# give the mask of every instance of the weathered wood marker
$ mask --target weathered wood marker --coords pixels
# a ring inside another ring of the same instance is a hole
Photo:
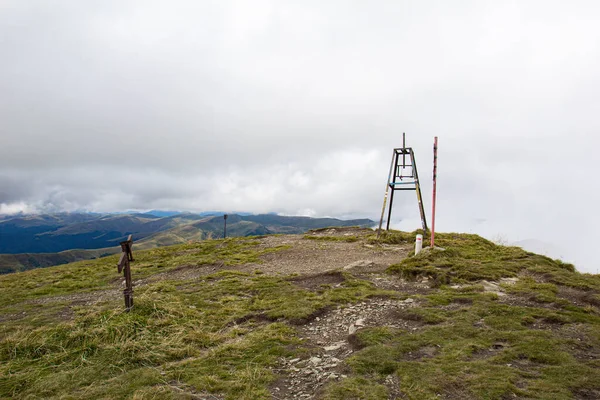
[[[127,240],[120,242],[122,253],[118,265],[117,265],[119,273],[124,272],[125,282],[126,286],[123,292],[124,293],[125,307],[126,312],[129,312],[133,307],[133,291],[131,275],[130,264],[131,261],[134,261],[132,253],[132,235],[129,235]]]

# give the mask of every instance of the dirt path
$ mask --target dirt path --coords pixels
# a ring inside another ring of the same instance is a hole
[[[263,263],[249,264],[244,267],[251,269],[258,269],[267,274],[281,275],[300,274],[316,274],[338,269],[357,269],[378,271],[398,262],[405,258],[410,250],[410,246],[377,246],[366,243],[365,237],[374,233],[370,230],[351,228],[341,228],[319,231],[305,235],[268,236],[261,239],[260,246],[268,248],[279,246],[290,246],[290,248],[262,256]],[[314,237],[313,241],[307,237]]]
[[[304,358],[286,359],[281,360],[279,379],[271,387],[272,396],[276,399],[308,399],[319,398],[323,388],[330,382],[344,379],[349,372],[342,362],[360,348],[355,339],[355,332],[361,329],[374,326],[404,329],[411,333],[421,325],[417,322],[403,320],[397,316],[403,310],[417,306],[417,302],[411,297],[403,300],[391,299],[371,299],[355,304],[347,306],[341,306],[327,312],[309,323],[298,327],[299,336],[305,347],[312,349],[310,355]],[[385,381],[392,395],[398,392],[397,378],[391,376]]]

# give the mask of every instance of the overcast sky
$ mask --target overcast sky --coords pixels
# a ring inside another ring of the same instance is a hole
[[[544,243],[553,256],[575,262],[580,270],[596,273],[600,191],[597,178],[600,119],[600,3],[596,1],[310,1],[306,0],[198,1],[0,1],[0,213],[88,210],[109,211],[161,209],[272,212],[295,215],[379,218],[392,148],[400,146],[403,130],[416,153],[428,214],[431,207],[432,137],[439,136],[438,230],[471,232],[510,242]],[[420,227],[415,194],[398,192],[393,227],[411,230]]]

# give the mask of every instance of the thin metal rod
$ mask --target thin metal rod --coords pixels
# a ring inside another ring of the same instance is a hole
[[[395,189],[394,191],[393,187],[390,196],[390,200],[388,212],[386,227],[386,231],[389,231],[390,226],[392,209],[394,195]]]
[[[393,154],[391,161],[388,177],[386,182],[386,186],[381,215],[379,226],[377,233],[377,238],[379,238],[382,226],[386,205],[388,194],[390,186],[389,183],[391,179],[393,170],[394,170],[394,163],[396,155],[396,153],[394,149]]]
[[[406,167],[405,158],[405,154],[403,151],[403,161],[402,168],[404,169]],[[405,138],[405,132],[403,132],[403,149],[407,148],[406,147]]]
[[[421,216],[422,226],[425,235],[427,232],[427,226],[426,217],[423,204],[421,191],[419,181],[418,174],[414,152],[411,152],[411,158],[413,166],[413,169],[415,177],[415,183],[419,208]]]
[[[431,248],[434,248],[435,224],[436,200],[436,195],[437,173],[437,161],[438,139],[437,135],[434,139],[434,144],[433,151],[434,155],[433,178],[433,183],[432,214],[431,237]]]

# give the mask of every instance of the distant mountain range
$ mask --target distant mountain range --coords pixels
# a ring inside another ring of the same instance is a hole
[[[223,237],[223,212],[211,212],[200,214],[153,210],[145,213],[115,214],[67,213],[40,215],[19,215],[11,217],[4,216],[0,220],[0,273],[6,273],[61,264],[113,254],[120,251],[119,242],[125,239],[129,234],[133,235],[136,248],[143,249],[181,243],[192,240],[200,240]],[[342,220],[331,218],[292,217],[273,214],[255,215],[243,213],[227,215],[227,236],[246,236],[282,233],[302,233],[312,229],[334,226],[355,226],[368,227],[373,225],[373,221],[369,219]]]

